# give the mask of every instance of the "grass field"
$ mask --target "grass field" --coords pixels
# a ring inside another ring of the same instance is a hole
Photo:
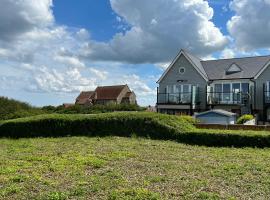
[[[64,138],[45,138],[10,140],[12,139],[0,139],[0,199],[50,199],[54,200],[61,199],[189,199],[270,199],[270,149],[264,149],[246,148],[242,149],[232,148],[222,148],[191,146],[168,141],[157,141],[144,139],[111,137],[100,138],[74,137]]]

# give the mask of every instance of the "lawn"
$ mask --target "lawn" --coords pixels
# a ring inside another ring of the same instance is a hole
[[[242,148],[219,148],[187,145],[169,141],[158,141],[146,139],[111,137],[100,138],[96,137],[65,137],[61,138],[40,138],[11,140],[13,139],[0,139],[0,199],[132,199],[270,199],[270,149]]]

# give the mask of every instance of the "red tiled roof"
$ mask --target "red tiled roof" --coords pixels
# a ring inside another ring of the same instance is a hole
[[[97,96],[96,97],[97,100],[116,100],[122,91],[127,85],[119,85],[115,86],[109,86],[97,87],[95,91]]]
[[[81,92],[80,94],[76,99],[76,103],[79,104],[84,104],[90,99],[94,97],[95,92],[93,91],[84,91],[86,92]]]

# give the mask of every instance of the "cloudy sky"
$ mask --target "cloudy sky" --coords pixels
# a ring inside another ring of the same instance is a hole
[[[93,90],[97,85],[127,84],[136,92],[139,104],[144,105],[155,104],[156,82],[166,67],[182,47],[192,53],[205,59],[223,58],[270,54],[270,0],[145,0],[24,0],[1,0],[0,15],[0,96],[5,96],[28,102],[33,105],[58,105],[64,102],[73,102],[81,90]]]

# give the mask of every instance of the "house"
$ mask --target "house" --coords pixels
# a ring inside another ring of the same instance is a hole
[[[130,90],[130,88],[126,85],[116,85],[112,86],[101,86],[97,87],[94,91],[82,91],[76,99],[75,105],[88,105],[101,104],[103,105],[111,103],[120,104],[136,104],[136,96],[134,92]]]
[[[204,111],[206,112],[197,113],[195,114],[195,118],[199,120],[200,123],[205,124],[221,124],[225,125],[234,124],[236,123],[236,114],[231,112],[226,111],[217,109],[212,109],[214,110]]]
[[[92,105],[93,103],[93,99],[95,99],[95,92],[93,91],[84,91],[79,94],[79,95],[76,99],[75,105],[76,104],[77,105]]]
[[[159,85],[157,92],[157,108],[158,112],[172,114],[192,114],[196,112],[206,111],[212,109],[221,109],[235,113],[238,115],[249,114],[256,114],[259,120],[264,121],[270,120],[270,56],[261,56],[229,59],[209,60],[204,61],[182,49],[157,82]]]

